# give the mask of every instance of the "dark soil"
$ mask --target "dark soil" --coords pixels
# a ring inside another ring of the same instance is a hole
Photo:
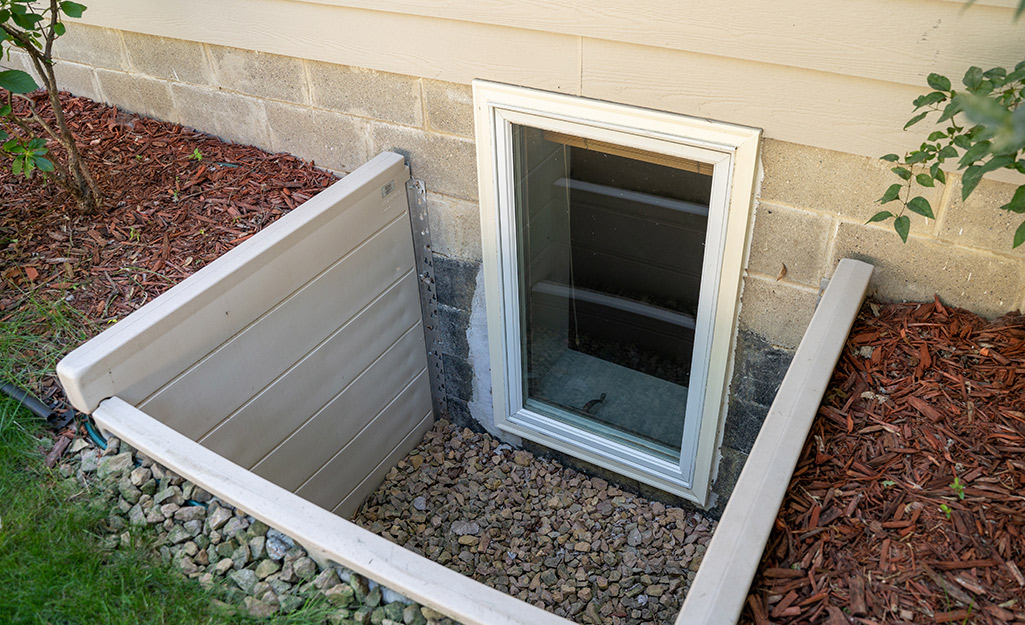
[[[856,322],[790,484],[751,591],[743,621],[750,623],[894,624],[903,623],[1025,623],[1025,316],[1014,314],[989,322],[967,311],[944,307],[938,302],[926,304],[866,305]]]

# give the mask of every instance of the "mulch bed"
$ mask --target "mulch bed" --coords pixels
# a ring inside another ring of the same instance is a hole
[[[748,598],[743,620],[748,623],[822,623],[826,624],[967,623],[992,624],[1025,621],[1025,316],[1015,313],[990,322],[966,311],[944,307],[938,301],[928,304],[865,305],[853,329],[792,480]]]
[[[126,315],[334,182],[338,178],[290,155],[268,153],[253,147],[229,143],[181,126],[134,115],[86,99],[64,96],[67,119],[105,196],[104,208],[94,215],[78,215],[74,201],[57,186],[13,175],[7,166],[0,167],[0,250],[3,260],[1,305],[8,305],[25,289],[72,291],[74,305],[98,322]],[[46,108],[40,94],[40,108]]]
[[[13,175],[7,161],[0,160],[0,316],[23,303],[26,292],[47,299],[64,298],[93,321],[107,323],[125,316],[336,181],[337,177],[291,155],[268,153],[250,146],[232,144],[181,126],[134,115],[87,99],[62,94],[68,122],[105,196],[103,209],[92,215],[80,215],[72,198],[56,185]],[[49,111],[42,93],[35,95],[38,107],[45,113]],[[49,146],[60,160],[60,149],[53,141]]]

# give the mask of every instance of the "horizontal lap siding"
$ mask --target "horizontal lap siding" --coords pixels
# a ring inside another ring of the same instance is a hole
[[[1014,66],[1025,41],[1020,25],[1013,21],[1013,3],[1000,0],[966,6],[960,2],[869,0],[862,2],[791,0],[779,3],[678,4],[647,0],[628,5],[610,0],[582,4],[573,0],[485,0],[475,3],[440,0],[226,0],[213,4],[196,0],[138,5],[127,0],[96,0],[83,17],[92,25],[466,84],[477,78],[594,97],[764,128],[766,137],[873,157],[897,149],[908,141],[901,129],[910,113],[910,99],[925,89],[925,76],[935,71],[958,78],[970,64]]]

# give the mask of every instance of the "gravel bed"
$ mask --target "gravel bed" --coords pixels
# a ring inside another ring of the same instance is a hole
[[[143,457],[117,439],[109,440],[103,451],[85,439],[76,439],[58,469],[63,478],[85,487],[100,504],[112,507],[105,524],[108,533],[101,538],[104,549],[116,550],[139,539],[155,541],[154,545],[165,561],[173,562],[185,575],[208,587],[220,584],[229,603],[220,602],[223,610],[241,612],[257,618],[270,618],[299,609],[311,601],[320,603],[328,625],[458,625],[454,621],[339,565],[319,566],[297,542]]]
[[[674,622],[716,524],[697,513],[667,506],[628,493],[601,479],[593,478],[480,434],[439,421],[420,445],[394,467],[377,491],[364,502],[354,521],[389,540],[506,593],[577,622],[622,625]]]

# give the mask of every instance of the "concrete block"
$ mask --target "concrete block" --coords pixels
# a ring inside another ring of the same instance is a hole
[[[465,358],[469,350],[466,334],[470,319],[470,312],[443,304],[438,304],[440,330],[442,344],[441,353],[460,358]]]
[[[69,92],[76,96],[86,97],[97,101],[102,99],[100,90],[94,68],[86,65],[62,61],[54,64],[53,69],[57,81],[58,89]],[[42,84],[37,78],[37,83]]]
[[[310,100],[302,60],[297,58],[221,46],[208,46],[217,85],[222,88],[237,91],[258,97],[295,103],[308,104]]]
[[[791,284],[747,276],[744,281],[742,300],[739,322],[741,328],[759,335],[771,344],[787,349],[796,348],[813,315],[817,299],[817,292],[803,289]]]
[[[723,446],[744,453],[749,453],[760,431],[768,410],[768,406],[737,398],[731,398],[729,405],[723,435]]]
[[[473,389],[473,368],[463,359],[447,354],[442,354],[442,359],[444,372],[447,397],[462,400],[464,404],[472,399]]]
[[[874,214],[889,207],[896,207],[893,203],[884,206],[876,202],[890,185],[901,181],[889,170],[892,165],[878,159],[768,139],[763,141],[761,155],[764,172],[760,193],[760,201],[828,213],[864,223]],[[942,193],[941,186],[930,189],[924,188],[915,193],[928,199],[937,217]],[[919,234],[932,233],[935,222],[911,213],[912,231]]]
[[[778,207],[762,203],[756,210],[748,267],[749,271],[760,273],[774,278],[779,275],[782,265],[786,266],[786,279],[809,286],[817,287],[822,277],[831,274],[826,265],[832,222],[830,218],[811,213]]]
[[[965,308],[988,317],[1000,315],[1017,306],[1025,289],[1025,262],[998,256],[988,252],[967,249],[925,238],[911,237],[904,245],[896,234],[879,229],[844,223],[838,229],[833,256],[834,261],[847,257],[871,263],[875,266],[869,291],[882,299],[897,301],[929,301],[937,293],[944,303]]]
[[[343,113],[411,126],[423,127],[423,119],[419,78],[405,75],[308,60],[312,99],[315,106]]]
[[[321,167],[344,172],[350,172],[371,159],[373,155],[370,151],[368,122],[360,119],[305,107],[268,101],[264,105],[266,110],[271,146],[274,151],[286,152],[314,162]]]
[[[741,472],[748,458],[747,454],[724,446],[720,450],[721,456],[715,480],[711,490],[715,495],[715,505],[706,512],[712,518],[718,520],[721,516],[739,478]]]
[[[432,245],[435,252],[449,256],[478,261],[482,259],[482,251],[479,207],[477,203],[428,192],[427,198],[431,229]]]
[[[442,256],[434,256],[434,269],[436,292],[439,303],[466,311],[471,309],[476,287],[476,279],[480,266],[480,262],[470,262]]]
[[[165,81],[123,72],[97,69],[96,76],[99,85],[102,101],[117,106],[119,109],[165,121],[175,121],[176,112],[169,84]]]
[[[735,369],[730,391],[731,398],[738,398],[767,407],[771,405],[793,358],[792,352],[775,347],[760,337],[750,332],[739,332],[735,352]]]
[[[937,234],[940,238],[955,244],[991,250],[1000,253],[1025,258],[1025,245],[1012,249],[1013,234],[1024,219],[1025,215],[999,209],[1011,200],[1018,185],[987,180],[982,181],[965,202],[961,200],[962,189],[960,176],[955,177],[951,175],[947,177],[950,184],[949,205],[945,212],[942,226]]]
[[[371,144],[375,153],[385,150],[392,150],[407,156],[413,176],[424,180],[428,191],[473,201],[477,201],[477,180],[475,147],[473,141],[455,137],[427,132],[417,129],[374,122],[372,126],[372,137]]]
[[[428,129],[434,131],[458,135],[470,138],[474,138],[474,127],[472,90],[469,85],[424,79],[423,84],[425,109]]]
[[[197,86],[171,83],[171,90],[178,123],[234,142],[252,145],[265,149],[269,148],[266,113],[262,101],[256,99]]]
[[[133,71],[157,78],[200,85],[212,85],[216,84],[202,43],[123,31],[122,35]]]
[[[130,67],[121,37],[120,31],[92,26],[80,23],[69,24],[65,34],[55,41],[53,47],[54,58],[110,69],[127,71]]]

